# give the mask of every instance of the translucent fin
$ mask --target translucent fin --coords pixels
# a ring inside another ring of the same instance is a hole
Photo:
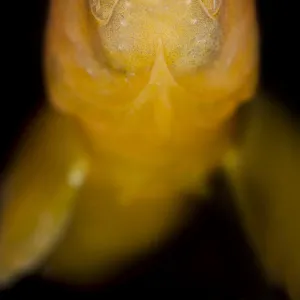
[[[84,157],[76,143],[70,123],[54,113],[48,111],[42,113],[22,148],[18,156],[8,170],[7,176],[1,186],[1,200],[0,223],[0,287],[14,282],[19,276],[30,271],[39,265],[63,233],[71,213],[77,191],[83,180],[86,167]]]
[[[258,99],[262,101],[253,102],[250,117],[247,121],[244,134],[235,152],[230,153],[226,161],[227,170],[236,194],[236,201],[241,213],[246,231],[252,244],[263,264],[269,279],[274,283],[285,286],[293,300],[300,299],[300,191],[299,187],[300,181],[300,125],[295,122],[282,107],[275,103],[269,102],[265,99]]]

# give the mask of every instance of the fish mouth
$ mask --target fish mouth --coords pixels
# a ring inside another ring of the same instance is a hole
[[[222,32],[219,18],[221,13],[220,6],[213,10],[211,6],[207,6],[207,2],[214,0],[167,0],[163,1],[157,0],[111,0],[103,1],[91,0],[90,5],[91,11],[98,24],[97,30],[101,42],[101,46],[108,62],[113,68],[129,72],[149,71],[155,63],[158,44],[163,43],[166,62],[170,69],[178,73],[191,72],[211,62],[218,54],[222,40]]]

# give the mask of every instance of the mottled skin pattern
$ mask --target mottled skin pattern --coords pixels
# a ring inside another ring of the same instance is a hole
[[[239,164],[234,151],[231,133],[234,128],[234,116],[238,107],[253,96],[256,88],[258,69],[258,40],[254,0],[185,0],[181,1],[113,0],[92,1],[78,0],[51,0],[45,47],[45,73],[50,106],[44,109],[8,172],[2,191],[4,201],[0,226],[0,281],[4,284],[14,282],[17,278],[41,265],[45,265],[45,276],[73,283],[91,283],[118,271],[135,257],[156,248],[186,220],[184,194],[205,192],[205,179],[234,152],[234,159],[225,162],[236,186],[243,186],[236,177],[241,178],[235,166]],[[287,284],[295,295],[296,289],[292,282],[296,276],[291,276]],[[242,189],[237,188],[239,199],[244,199]]]

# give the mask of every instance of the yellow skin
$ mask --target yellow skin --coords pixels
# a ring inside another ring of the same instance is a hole
[[[272,101],[267,101],[267,96],[259,98],[251,103],[243,137],[237,144],[234,150],[227,155],[225,165],[234,191],[236,195],[235,200],[240,211],[243,224],[251,244],[264,267],[267,278],[273,283],[283,286],[288,292],[292,300],[300,299],[300,224],[299,220],[300,204],[300,194],[299,190],[300,176],[300,122],[295,122],[284,108]]]
[[[8,173],[2,192],[4,201],[0,222],[0,283],[10,283],[41,265],[45,265],[45,276],[73,283],[89,283],[111,275],[137,256],[148,252],[157,247],[186,220],[184,194],[205,192],[206,179],[224,160],[236,189],[242,213],[245,200],[240,165],[245,151],[237,158],[231,135],[235,113],[238,107],[253,96],[256,88],[258,69],[258,39],[254,0],[165,0],[162,5],[160,0],[104,0],[100,1],[70,0],[51,0],[46,39],[45,70],[50,106],[45,108]],[[250,233],[255,231],[249,225]]]

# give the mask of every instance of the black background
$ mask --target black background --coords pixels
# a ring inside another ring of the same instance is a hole
[[[224,204],[230,197],[227,192],[225,184],[223,189],[219,189],[210,205],[199,212],[191,225],[172,243],[160,254],[142,263],[124,277],[118,279],[118,285],[114,285],[112,290],[104,290],[110,293],[125,289],[135,291],[156,288],[172,291],[181,288],[190,288],[197,297],[208,299],[283,299],[283,295],[265,283],[261,275],[255,259],[245,243],[243,234],[238,225],[233,209]],[[1,117],[1,141],[0,154],[1,170],[5,167],[13,150],[17,144],[24,127],[32,118],[38,109],[44,102],[44,91],[41,62],[44,25],[46,18],[48,1],[32,0],[30,1],[8,1],[2,9],[3,21],[2,52],[2,90],[0,111]],[[261,88],[271,93],[288,108],[293,116],[299,117],[300,112],[298,103],[298,70],[299,54],[298,40],[299,16],[294,1],[270,0],[258,0],[257,5],[261,36]],[[25,296],[61,295],[67,291],[33,277],[25,280],[7,293],[0,293],[0,299],[18,299]],[[108,295],[101,290],[100,295]]]

